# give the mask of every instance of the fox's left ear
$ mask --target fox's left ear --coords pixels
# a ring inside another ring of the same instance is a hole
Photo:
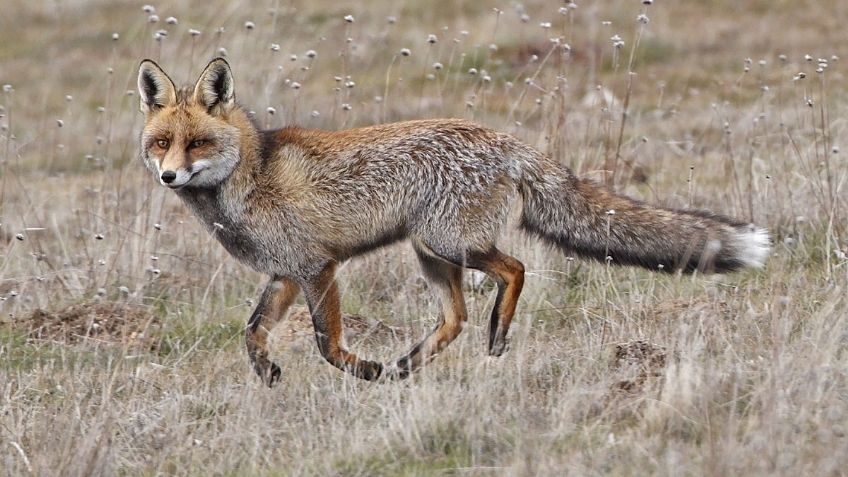
[[[222,58],[216,58],[210,62],[201,74],[194,88],[193,98],[196,103],[205,106],[209,113],[214,115],[224,113],[230,110],[235,105],[234,83],[232,73],[229,64]]]

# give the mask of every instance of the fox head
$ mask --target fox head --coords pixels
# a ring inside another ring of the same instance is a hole
[[[232,117],[240,109],[236,106],[231,68],[224,59],[218,58],[208,64],[193,87],[184,87],[178,91],[167,74],[152,60],[141,61],[138,74],[138,88],[140,99],[140,108],[146,120],[141,135],[141,154],[146,166],[162,185],[175,189],[186,187],[214,187],[227,179],[235,168],[239,160],[240,130],[233,124]]]

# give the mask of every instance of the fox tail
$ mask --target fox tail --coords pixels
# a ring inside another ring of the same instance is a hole
[[[723,216],[703,211],[671,209],[656,207],[616,194],[589,181],[577,178],[566,168],[545,161],[525,169],[519,188],[523,201],[521,228],[571,253],[601,261],[609,260],[614,264],[639,266],[669,272],[680,270],[688,272],[696,271],[726,272],[748,267],[761,267],[770,251],[770,239],[767,230]]]

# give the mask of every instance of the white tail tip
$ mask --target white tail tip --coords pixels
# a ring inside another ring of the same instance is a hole
[[[737,237],[738,242],[739,258],[746,267],[761,268],[769,254],[771,246],[769,232],[765,229],[749,225],[746,230],[739,230]]]

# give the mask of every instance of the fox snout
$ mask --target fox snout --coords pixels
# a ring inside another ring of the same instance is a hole
[[[162,185],[172,188],[180,187],[186,184],[191,178],[192,174],[188,171],[184,169],[175,170],[166,170],[162,171],[159,178]]]
[[[184,157],[179,154],[174,154],[169,151],[163,159],[159,166],[158,170],[160,183],[165,186],[172,188],[176,188],[184,186],[191,180],[193,175],[192,170],[192,165],[187,163]]]
[[[169,184],[173,182],[177,177],[177,176],[176,172],[172,171],[164,171],[161,175],[161,181],[166,184]]]
[[[208,161],[199,161],[187,167],[169,168],[164,168],[160,170],[159,177],[160,183],[165,186],[173,189],[180,188],[186,185],[200,172],[208,167]]]

